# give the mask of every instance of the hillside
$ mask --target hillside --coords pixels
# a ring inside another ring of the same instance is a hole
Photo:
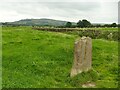
[[[42,26],[46,25],[55,26],[64,26],[66,23],[67,22],[69,21],[56,20],[52,19],[47,19],[43,18],[41,19],[23,19],[18,21],[12,22],[8,22],[8,24],[22,25],[38,25]],[[71,23],[74,25],[77,23],[73,22]]]

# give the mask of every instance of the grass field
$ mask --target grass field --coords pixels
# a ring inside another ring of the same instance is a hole
[[[76,35],[59,33],[57,32],[52,32],[42,31],[32,30],[31,27],[3,27],[2,34],[2,39],[3,37],[2,43],[3,47],[2,62],[3,79],[2,84],[4,88],[69,88],[75,88],[82,87],[82,84],[86,83],[88,81],[93,82],[96,84],[95,88],[116,88],[118,83],[118,79],[117,75],[118,71],[118,42],[114,41],[109,41],[101,39],[93,39],[93,51],[92,64],[93,70],[90,71],[86,73],[84,72],[73,78],[70,78],[70,71],[72,67],[73,59],[74,42],[75,40],[78,36]]]

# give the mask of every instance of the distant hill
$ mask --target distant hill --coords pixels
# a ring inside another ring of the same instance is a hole
[[[31,25],[29,26],[34,25],[39,25],[43,26],[47,25],[54,26],[64,26],[66,23],[67,22],[69,21],[63,21],[59,20],[49,19],[41,18],[43,19],[23,19],[18,21],[12,22],[7,22],[8,24],[21,25]],[[76,25],[76,23],[74,22],[71,23],[74,25]]]
[[[92,23],[92,25],[105,25],[105,23]]]

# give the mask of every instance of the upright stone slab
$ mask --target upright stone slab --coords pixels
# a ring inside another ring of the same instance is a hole
[[[78,40],[75,42],[74,53],[74,59],[73,66],[71,71],[71,75],[70,76],[72,77],[78,74],[79,73],[84,72],[82,71],[87,71],[91,69],[92,61],[92,39],[88,37],[82,37],[82,38]]]

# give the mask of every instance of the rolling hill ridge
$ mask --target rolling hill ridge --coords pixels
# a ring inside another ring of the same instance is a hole
[[[23,19],[18,21],[12,22],[8,22],[8,24],[21,25],[28,25],[30,26],[35,25],[46,26],[50,25],[48,26],[64,26],[68,21],[57,20],[51,19],[41,18],[43,19]],[[74,22],[71,23],[74,25],[76,25],[76,23]]]

